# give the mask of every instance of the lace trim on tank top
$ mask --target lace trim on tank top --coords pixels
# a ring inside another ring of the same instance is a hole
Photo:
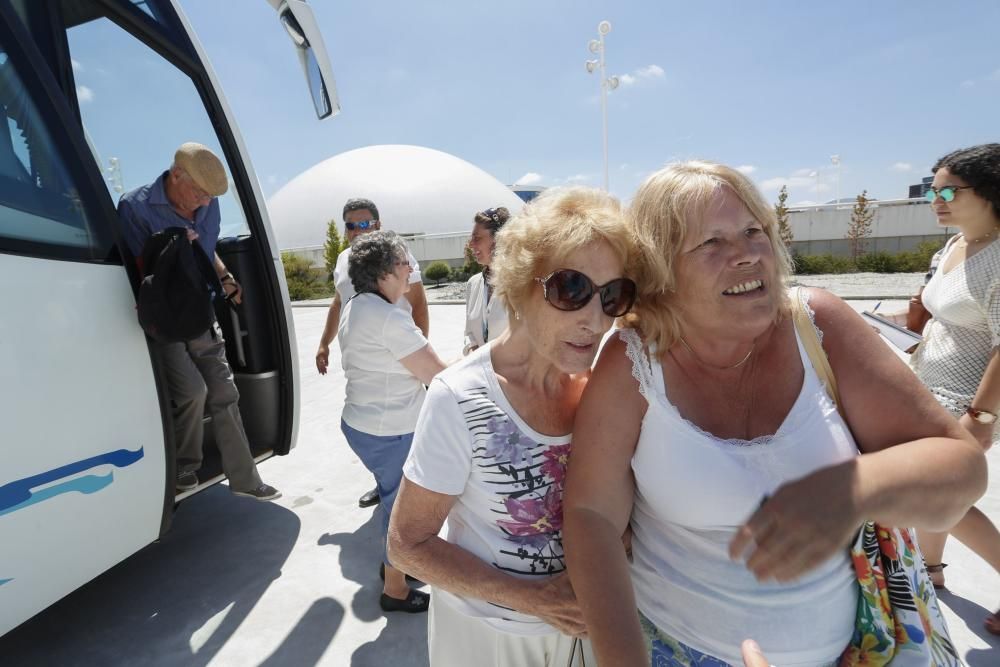
[[[626,344],[626,355],[632,363],[632,374],[639,384],[639,391],[649,404],[653,404],[659,392],[654,379],[650,356],[655,354],[655,346],[647,350],[637,331],[633,329],[622,329],[619,334]],[[749,440],[737,438],[721,438],[706,431],[680,414],[676,407],[663,396],[666,407],[696,433],[720,445],[739,447],[753,447],[767,445],[774,441],[777,434],[766,434]],[[809,295],[806,289],[798,289],[792,298],[799,298],[807,313],[814,329],[822,343],[823,332],[815,323],[815,313],[809,305]]]

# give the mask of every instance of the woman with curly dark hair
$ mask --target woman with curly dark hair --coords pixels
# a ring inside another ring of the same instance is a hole
[[[960,230],[931,262],[936,269],[922,292],[922,302],[932,317],[923,329],[924,339],[910,359],[913,369],[935,397],[987,450],[997,438],[996,423],[1000,405],[1000,250],[1000,144],[993,143],[957,150],[941,158],[933,167],[934,180],[927,194],[940,225]],[[919,539],[934,586],[944,587],[942,558],[945,542],[950,532],[1000,573],[1000,531],[981,510],[973,506],[949,532],[920,531]],[[1000,635],[1000,611],[986,618],[986,630]]]
[[[489,208],[475,214],[472,233],[468,245],[477,263],[484,267],[482,272],[472,276],[467,282],[466,295],[467,320],[465,334],[464,355],[496,338],[507,329],[508,323],[506,308],[501,300],[493,298],[493,286],[491,282],[491,271],[497,234],[511,216],[507,208]]]

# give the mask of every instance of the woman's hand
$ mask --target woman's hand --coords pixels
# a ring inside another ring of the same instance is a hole
[[[526,600],[526,606],[519,610],[538,617],[564,634],[573,637],[586,637],[586,628],[584,620],[569,578],[565,571],[555,576],[537,583],[535,591],[530,601]]]
[[[970,432],[984,450],[988,450],[992,445],[993,435],[995,424],[983,424],[973,419],[967,414],[963,414],[959,419],[960,425]]]
[[[803,478],[783,485],[757,509],[737,532],[730,544],[729,556],[736,561],[746,555],[746,566],[759,581],[774,580],[782,582],[790,581],[815,568],[839,551],[845,551],[862,522],[862,515],[853,496],[854,466],[852,461],[819,470]]]
[[[315,356],[315,362],[317,370],[321,375],[325,375],[327,371],[329,362],[329,346],[321,344]]]

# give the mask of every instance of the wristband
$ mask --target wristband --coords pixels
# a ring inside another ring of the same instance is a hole
[[[220,278],[220,282],[224,283],[228,281],[236,282],[232,274],[227,272],[222,276]]]

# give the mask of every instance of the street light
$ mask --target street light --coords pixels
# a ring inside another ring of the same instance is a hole
[[[598,39],[591,39],[587,47],[592,54],[599,55],[597,59],[586,61],[585,65],[588,73],[593,73],[598,69],[600,74],[602,121],[603,164],[604,172],[604,189],[608,192],[609,186],[608,157],[607,109],[607,91],[617,88],[620,80],[615,76],[607,77],[605,67],[605,51],[604,38],[611,30],[611,24],[607,21],[602,21],[598,26]]]
[[[841,168],[840,166],[841,162],[839,153],[830,156],[831,163],[836,167],[836,179],[835,183],[836,203],[838,206],[840,203],[840,182]]]

